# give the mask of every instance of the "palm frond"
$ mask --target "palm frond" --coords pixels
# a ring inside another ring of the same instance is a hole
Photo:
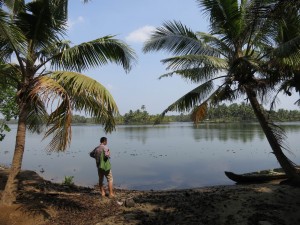
[[[238,89],[234,90],[230,87],[231,86],[223,82],[223,84],[219,86],[217,90],[211,95],[209,99],[211,104],[213,105],[217,105],[219,103],[223,101],[233,101],[237,99],[238,97]]]
[[[191,115],[192,121],[196,124],[205,119],[207,113],[208,105],[206,100],[205,102],[204,102],[200,105],[194,108],[194,109]]]
[[[8,14],[0,8],[0,58],[5,60],[10,59],[11,56],[13,52],[15,53],[18,61],[21,62],[20,54],[24,54],[26,46],[25,43],[25,36],[23,35],[21,30],[16,26],[10,22]]]
[[[279,58],[279,57],[276,59],[275,60],[282,65],[289,66],[287,67],[294,68],[299,68],[300,66],[300,49],[296,52],[295,53],[283,58]]]
[[[286,135],[284,129],[270,121],[269,120],[269,125],[271,128],[273,133],[280,144],[282,148],[283,148],[287,149],[288,148],[284,146],[284,139],[286,139]]]
[[[199,39],[203,40],[203,44],[204,43],[215,49],[215,51],[219,53],[219,55],[222,55],[227,58],[234,53],[230,47],[225,44],[227,43],[224,42],[216,36],[209,33],[201,32],[197,32],[197,34],[199,37]]]
[[[48,114],[45,106],[41,99],[40,100],[39,93],[37,92],[31,92],[30,98],[28,99],[28,103],[30,103],[26,105],[28,113],[27,120],[28,129],[32,132],[34,132],[41,133],[44,129],[46,124],[47,124],[49,114],[48,116]]]
[[[10,11],[11,11],[13,15],[15,15],[19,12],[23,10],[24,10],[25,5],[25,1],[23,0],[1,0],[0,3],[0,8],[3,3]]]
[[[300,48],[300,36],[298,36],[284,43],[283,43],[277,48],[273,51],[273,53],[275,57],[279,57],[283,58],[284,57],[288,57],[294,54],[299,52]]]
[[[157,28],[155,32],[151,36],[149,40],[145,42],[143,49],[144,53],[152,51],[164,50],[174,54],[184,55],[191,54],[200,54],[213,55],[217,56],[219,52],[209,46],[205,45],[197,38],[197,34],[194,33],[188,28],[179,22],[173,21],[175,22],[168,22],[164,23],[162,27]]]
[[[164,110],[161,115],[165,115],[167,112],[172,111],[176,111],[180,112],[187,111],[191,110],[194,106],[198,104],[202,101],[207,98],[214,88],[214,86],[213,79],[202,84],[186,94],[180,98]]]
[[[282,62],[287,65],[292,66],[299,67],[300,42],[299,38],[300,34],[300,18],[299,14],[298,9],[294,8],[288,8],[290,7],[282,9],[287,13],[283,13],[281,17],[275,20],[276,24],[274,35],[274,39],[276,40],[278,47],[273,52],[275,59]]]
[[[202,66],[204,67],[193,68],[189,69],[177,70],[162,75],[158,78],[160,79],[173,76],[175,74],[181,76],[181,78],[189,80],[195,83],[197,83],[205,81],[214,77],[220,72],[220,70],[210,66]]]
[[[56,56],[61,55],[62,52],[70,48],[71,48],[71,42],[68,40],[60,40],[59,42],[53,43],[53,45],[48,46],[44,48],[43,48],[37,52],[36,53],[37,60],[39,60],[39,64],[36,67],[36,71],[43,67],[46,67],[46,63],[47,65],[52,59],[58,57]]]
[[[30,98],[34,98],[39,94],[41,102],[45,102],[46,107],[52,109],[48,119],[47,126],[51,128],[46,131],[45,138],[53,134],[53,137],[49,145],[49,149],[56,150],[64,150],[69,145],[71,138],[71,127],[72,111],[83,111],[95,118],[99,123],[103,125],[106,132],[111,132],[115,127],[115,123],[114,116],[118,114],[118,110],[115,102],[110,94],[101,84],[94,80],[81,74],[72,72],[55,72],[48,76],[41,76],[36,78],[35,82],[30,94]],[[38,103],[39,98],[36,98],[36,103]]]
[[[270,110],[271,110],[276,107],[276,103],[279,101],[278,98],[278,94],[281,93],[282,93],[288,96],[292,96],[292,92],[294,88],[296,92],[300,93],[300,74],[295,71],[294,72],[291,77],[287,77],[286,80],[282,81],[271,102],[270,106]],[[299,100],[298,100],[293,104],[298,104],[299,102]]]
[[[45,134],[44,139],[52,134],[54,134],[48,146],[49,150],[65,150],[69,144],[71,139],[71,104],[70,97],[64,88],[57,82],[53,79],[49,77],[45,76],[40,76],[35,79],[30,93],[29,94],[29,99],[35,99],[37,102],[40,99],[51,112],[46,125],[50,127]],[[40,98],[35,97],[40,95]]]
[[[111,121],[114,116],[118,115],[118,109],[116,104],[113,98],[106,88],[98,82],[93,79],[81,74],[73,72],[55,72],[50,76],[55,80],[62,85],[67,92],[71,97],[72,105],[72,109],[75,109],[77,111],[83,111],[94,117],[100,121],[104,122],[106,119],[114,124],[107,124],[108,132],[112,131],[115,122]]]
[[[48,122],[47,126],[51,126],[50,127],[45,134],[45,138],[53,134],[53,137],[50,142],[48,146],[49,150],[63,151],[64,150],[70,145],[72,135],[71,124],[72,113],[70,99],[68,97],[64,97],[64,98],[60,103],[56,110],[52,112],[49,116]]]
[[[287,137],[285,132],[283,128],[275,124],[271,121],[270,120],[268,124],[271,130],[275,137],[282,149],[283,149],[288,152],[288,153],[293,154],[293,152],[289,150],[289,148],[286,142],[285,141]],[[286,158],[293,166],[296,166],[296,164],[292,161],[285,156],[287,155],[282,154],[282,157]]]
[[[15,88],[16,90],[21,81],[21,72],[19,67],[18,66],[18,65],[6,63],[0,63],[0,84],[4,85],[5,86],[9,86]]]
[[[214,86],[214,79],[212,79],[202,84],[186,94],[172,104],[160,114],[160,116],[156,119],[155,124],[159,124],[167,112],[172,111],[176,111],[180,112],[187,111],[193,109],[192,116],[193,122],[198,123],[202,119],[205,117],[207,109],[207,104],[217,98],[223,96],[217,95],[222,91],[220,91],[226,83],[225,83],[220,86],[214,91],[213,92]]]
[[[257,0],[253,1],[256,2],[258,7],[257,6],[257,10],[259,10],[260,16],[262,18],[272,19],[274,20],[279,19],[286,15],[287,10],[295,9],[298,10],[300,6],[300,1],[298,0],[288,1],[284,0],[280,0],[264,1]],[[263,3],[264,5],[262,6],[261,4]]]
[[[211,0],[197,0],[204,14],[209,15],[210,19],[211,28],[212,32],[219,34],[225,34],[229,41],[231,41],[240,36],[240,35],[244,30],[244,26],[242,18],[244,11],[240,9],[238,1],[234,0],[219,1]],[[245,5],[241,3],[240,7]]]
[[[53,13],[53,17],[52,18],[53,22],[56,26],[58,25],[64,29],[65,25],[66,25],[66,21],[68,18],[68,0],[51,0],[50,2],[50,6]]]
[[[228,69],[228,61],[225,59],[220,58],[211,56],[203,55],[184,55],[182,56],[176,56],[161,60],[162,64],[167,64],[167,69],[170,70],[180,70],[193,68],[202,67],[211,67],[217,70],[223,70]]]
[[[118,40],[113,38],[113,36],[107,36],[88,42],[66,49],[55,56],[51,60],[51,66],[56,69],[60,68],[66,70],[77,71],[79,72],[93,67],[100,66],[107,64],[108,62],[112,62],[123,66],[124,70],[127,72],[131,69],[132,63],[134,63],[136,59],[136,56],[134,52],[129,46],[122,42]]]
[[[43,1],[33,1],[26,4],[26,11],[17,13],[16,22],[17,26],[21,29],[26,36],[27,40],[31,40],[30,43],[31,52],[33,48],[38,49],[46,47],[51,45],[59,40],[61,36],[65,35],[66,30],[67,18],[65,14],[66,12],[65,8],[66,0],[51,0],[53,1],[47,0]]]
[[[277,104],[279,101],[278,95],[281,91],[285,89],[282,85],[277,91],[275,95],[274,94],[272,101],[271,99],[269,110],[270,112],[274,110],[275,109]]]

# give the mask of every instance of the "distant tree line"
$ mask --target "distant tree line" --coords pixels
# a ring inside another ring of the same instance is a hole
[[[117,123],[122,124],[154,124],[155,122],[160,116],[159,114],[154,115],[150,115],[146,110],[145,104],[140,107],[142,108],[134,111],[130,110],[129,112],[124,114],[124,116],[120,116],[120,117],[117,121]],[[160,121],[161,123],[180,122],[184,122],[191,121],[190,119],[190,115],[179,114],[181,115],[176,115],[166,116]]]
[[[235,103],[230,105],[222,104],[221,104],[215,107],[209,107],[207,115],[206,120],[211,120],[216,122],[220,122],[243,121],[255,121],[257,120],[255,115],[250,104],[243,103],[239,104]],[[267,111],[269,118],[273,120],[274,121],[300,121],[300,111],[298,110],[290,110],[280,109],[277,111]]]
[[[257,121],[256,117],[250,105],[245,103],[238,104],[234,103],[229,105],[223,104],[218,105],[213,107],[209,107],[205,120],[205,121],[216,122],[256,121]],[[117,124],[123,124],[127,125],[132,124],[154,124],[156,120],[160,117],[161,114],[151,115],[147,112],[146,107],[142,104],[141,108],[134,111],[129,109],[129,112],[119,116],[116,119]],[[268,111],[268,115],[272,120],[277,121],[300,121],[300,110],[292,110],[280,109],[277,111]],[[191,122],[191,115],[182,113],[178,115],[166,115],[161,121],[161,123],[180,122]],[[94,120],[91,118],[86,118],[83,116],[75,115],[72,119],[72,123],[94,123]]]
[[[117,124],[121,125],[122,124],[126,125],[139,124],[154,124],[156,120],[160,117],[160,114],[152,115],[149,114],[146,110],[146,109],[145,105],[142,105],[140,109],[135,110],[131,110],[123,115],[120,115],[115,118]],[[190,114],[185,114],[181,113],[180,115],[173,115],[165,116],[161,121],[161,123],[180,122],[189,122],[191,121],[190,116]],[[92,124],[96,123],[94,119],[92,118],[87,118],[81,115],[73,115],[72,119],[72,123],[75,124],[80,124],[84,123],[88,124]]]
[[[230,105],[222,104],[213,107],[209,107],[207,114],[204,121],[217,122],[230,122],[257,121],[253,111],[250,105],[245,103],[239,104],[235,103]],[[146,108],[143,104],[140,109],[134,110],[136,111],[131,110],[123,115],[116,116],[116,123],[120,125],[122,124],[126,125],[139,124],[154,124],[156,120],[160,117],[161,114],[151,115],[147,112]],[[300,121],[300,110],[292,110],[280,109],[277,111],[268,111],[268,116],[274,121]],[[161,121],[161,123],[180,122],[191,122],[191,115],[182,113],[178,115],[166,115]],[[72,124],[93,124],[97,122],[92,118],[87,118],[81,115],[72,115]],[[16,123],[18,120],[12,120],[7,123]]]

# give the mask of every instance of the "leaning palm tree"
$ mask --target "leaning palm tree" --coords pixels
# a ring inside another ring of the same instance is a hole
[[[227,1],[209,0],[197,0],[204,13],[209,16],[210,26],[210,33],[194,32],[182,23],[176,21],[166,22],[154,32],[144,46],[144,52],[164,50],[176,55],[162,60],[169,72],[160,77],[170,77],[174,75],[178,75],[187,80],[200,85],[184,95],[164,110],[161,116],[170,111],[184,111],[193,109],[192,116],[195,122],[202,120],[206,114],[208,105],[215,105],[224,100],[232,101],[240,97],[246,98],[250,103],[272,149],[279,163],[293,182],[300,184],[300,177],[294,165],[283,152],[284,146],[284,132],[270,120],[262,106],[262,104],[272,92],[281,79],[274,79],[284,69],[277,71],[279,65],[275,63],[274,55],[279,56],[278,52],[281,46],[277,46],[273,39],[275,26],[270,18],[266,17],[262,9],[267,1],[245,1],[231,0]],[[284,55],[291,60],[299,60],[288,56]]]
[[[107,36],[74,46],[64,39],[66,30],[68,0],[36,0],[25,4],[21,4],[9,13],[0,8],[0,82],[7,86],[13,86],[16,91],[16,99],[19,109],[18,122],[14,154],[8,179],[1,200],[2,204],[12,204],[16,199],[16,186],[17,176],[21,169],[25,143],[25,136],[27,130],[40,132],[42,126],[46,125],[45,137],[49,136],[53,137],[48,146],[50,150],[64,151],[68,146],[71,140],[71,131],[72,111],[84,111],[96,119],[98,123],[103,125],[106,132],[111,132],[116,127],[114,118],[118,113],[118,107],[110,94],[101,84],[81,73],[90,68],[100,66],[112,62],[121,65],[128,73],[135,58],[135,54],[127,45],[111,36]]]

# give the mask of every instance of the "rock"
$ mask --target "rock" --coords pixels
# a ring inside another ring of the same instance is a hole
[[[124,202],[122,201],[116,201],[119,206],[122,206]]]
[[[128,207],[128,208],[136,206],[135,205],[135,203],[133,199],[131,198],[129,198],[125,200],[125,206]]]

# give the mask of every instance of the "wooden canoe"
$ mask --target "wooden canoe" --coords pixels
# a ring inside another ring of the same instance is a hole
[[[287,179],[287,175],[283,172],[275,172],[269,173],[257,172],[242,174],[236,174],[232,172],[225,171],[225,175],[230,179],[238,183],[259,183],[268,182],[274,180]]]

